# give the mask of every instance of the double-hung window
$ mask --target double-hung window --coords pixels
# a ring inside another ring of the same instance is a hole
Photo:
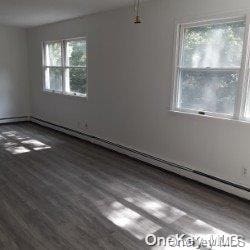
[[[245,45],[245,19],[232,19],[184,24],[179,24],[178,29],[175,71],[175,79],[174,96],[172,106],[174,111],[205,115],[224,117],[235,117],[237,112],[239,112],[238,108],[241,96],[240,92],[242,89],[242,67],[243,49]]]
[[[43,47],[44,61],[43,59],[44,81],[44,90],[51,92],[79,96],[87,96],[87,46],[86,39],[82,38],[74,39],[57,41],[53,42],[44,42]]]

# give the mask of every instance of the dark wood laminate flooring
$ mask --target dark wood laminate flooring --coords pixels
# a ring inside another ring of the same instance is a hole
[[[250,203],[172,174],[162,172],[147,165],[103,148],[31,123],[22,123],[11,125],[0,125],[0,249],[101,249],[162,249],[146,246],[144,239],[146,235],[152,233],[156,235],[166,237],[171,234],[182,233],[203,235],[214,234],[237,234],[242,235],[246,238],[246,242],[250,244]]]

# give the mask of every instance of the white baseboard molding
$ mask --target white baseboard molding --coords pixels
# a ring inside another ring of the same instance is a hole
[[[4,118],[0,118],[0,124],[4,124],[11,123],[21,122],[30,121],[30,116],[22,116],[18,117],[14,117]]]
[[[217,189],[237,196],[244,199],[250,200],[250,189],[246,187],[209,175],[203,173],[181,165],[177,163],[167,161],[138,151],[109,141],[104,139],[99,138],[95,136],[86,134],[79,131],[77,131],[55,124],[33,117],[31,117],[30,121],[43,126],[56,130],[75,137],[79,138],[115,151],[136,159],[157,167],[184,177],[190,179],[194,180]]]

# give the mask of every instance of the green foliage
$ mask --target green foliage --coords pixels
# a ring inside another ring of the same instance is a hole
[[[234,110],[234,106],[236,93],[236,86],[238,79],[238,74],[234,73],[216,72],[195,72],[183,71],[181,75],[182,80],[181,91],[182,94],[181,99],[181,106],[185,108],[219,113],[224,113],[233,114]]]
[[[48,50],[49,62],[49,66],[61,66],[61,43],[52,43],[48,45],[49,51]]]
[[[62,90],[62,69],[60,68],[50,68],[50,88],[51,90],[60,91]]]
[[[213,25],[188,28],[184,30],[184,38],[182,54],[182,60],[181,65],[185,68],[205,68],[209,67],[214,68],[236,68],[240,67],[241,63],[245,26],[244,22],[237,22],[233,23],[217,25]],[[180,103],[181,107],[190,109],[201,110],[220,113],[227,113],[232,114],[234,110],[234,106],[236,93],[236,87],[238,80],[238,74],[233,72],[217,71],[219,72],[203,71],[196,70],[194,71],[184,70],[181,74],[181,88]]]
[[[219,54],[219,62],[220,66],[228,66],[226,67],[240,66],[241,58],[241,53],[243,45],[243,41],[245,26],[244,22],[237,22],[235,23],[196,27],[185,29],[183,49],[183,60],[182,64],[190,66],[192,63],[193,56],[198,53],[199,56],[201,57],[200,64],[206,67],[210,67],[209,62],[205,62],[205,57],[210,56],[206,54],[209,53],[208,48],[210,47],[217,49]]]
[[[81,68],[71,68],[70,71],[70,87],[72,92],[81,93],[86,93],[86,70]]]
[[[71,68],[70,71],[70,87],[72,92],[82,93],[86,93],[86,76],[87,78],[86,71],[86,59],[87,61],[86,54],[86,48],[84,44],[85,43],[78,41],[80,42],[71,42],[71,46],[72,50],[71,55],[69,59],[69,62],[70,66],[82,66],[85,68]]]

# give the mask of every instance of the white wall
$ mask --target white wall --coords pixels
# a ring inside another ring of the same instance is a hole
[[[77,125],[78,121],[87,121],[89,128],[83,131],[161,158],[188,165],[197,170],[250,188],[250,124],[233,121],[169,113],[171,91],[172,61],[175,18],[187,17],[197,15],[201,16],[216,12],[222,12],[250,8],[250,4],[248,0],[156,0],[143,4],[143,25],[134,25],[130,19],[131,15],[128,8],[89,16],[81,19],[72,20],[31,29],[28,31],[30,76],[32,96],[32,116],[80,131]],[[78,98],[42,93],[42,72],[41,41],[75,37],[88,36],[89,62],[89,100]],[[249,168],[249,178],[242,178],[242,166]]]
[[[0,119],[7,118],[25,116],[29,115],[30,108],[29,93],[29,84],[27,66],[28,68],[27,55],[27,42],[26,31],[23,29],[4,26],[0,26],[0,93]]]

